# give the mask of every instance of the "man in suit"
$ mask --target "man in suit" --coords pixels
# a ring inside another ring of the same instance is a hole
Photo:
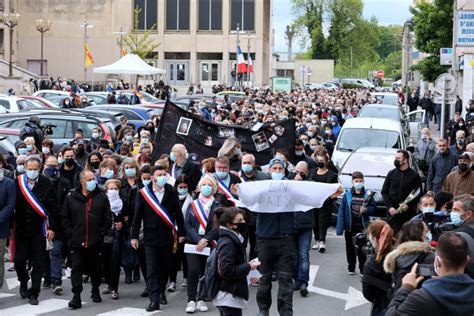
[[[188,160],[188,154],[186,148],[183,144],[175,144],[172,148],[170,155],[170,159],[174,162],[170,167],[169,174],[176,179],[180,174],[186,174],[190,178],[191,186],[191,190],[194,191],[202,175],[199,166]]]
[[[222,206],[229,207],[234,206],[234,203],[228,200],[230,198],[237,198],[232,193],[233,186],[236,184],[241,183],[241,179],[236,175],[230,172],[230,161],[228,157],[223,156],[215,159],[215,173],[217,180],[218,185],[218,189],[216,195],[216,199]]]
[[[138,240],[140,228],[143,220],[143,232],[147,269],[147,286],[150,299],[150,303],[145,310],[150,311],[160,310],[160,305],[166,305],[167,301],[164,293],[170,270],[173,263],[173,254],[177,248],[177,242],[184,242],[185,233],[183,216],[180,205],[178,193],[171,185],[167,184],[168,179],[166,167],[160,166],[154,166],[151,168],[152,182],[140,190],[136,201],[131,236],[131,245],[134,249],[138,249]]]

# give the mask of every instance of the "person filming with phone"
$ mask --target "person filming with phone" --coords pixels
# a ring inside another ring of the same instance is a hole
[[[385,316],[402,315],[428,315],[432,316],[441,315],[473,315],[474,311],[474,302],[472,298],[474,294],[474,280],[464,273],[465,267],[470,259],[468,255],[468,246],[466,240],[461,236],[454,232],[446,232],[441,235],[436,249],[434,267],[437,277],[425,281],[419,290],[417,287],[424,277],[420,275],[417,262],[413,265],[411,272],[407,273],[403,279],[401,288],[397,291],[388,308]]]

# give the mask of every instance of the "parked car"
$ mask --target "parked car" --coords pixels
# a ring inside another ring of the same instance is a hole
[[[133,105],[119,105],[121,104],[113,105],[108,104],[106,105],[97,105],[88,107],[87,110],[100,110],[109,112],[115,114],[120,114],[120,116],[124,116],[129,122],[134,124],[137,129],[143,125],[144,125],[145,121],[150,120],[154,112],[153,110],[145,107],[140,107]]]
[[[33,96],[37,96],[51,101],[51,98],[54,97],[62,96],[63,97],[68,97],[70,96],[70,92],[59,90],[40,90],[34,93],[33,92]]]
[[[49,101],[49,100],[43,98],[38,96],[22,95],[17,97],[19,97],[20,98],[28,100],[26,101],[36,105],[36,107],[58,108],[58,105]]]
[[[96,115],[80,113],[73,111],[57,109],[59,110],[44,110],[40,111],[34,110],[23,112],[2,115],[0,118],[0,127],[5,127],[19,129],[23,127],[31,115],[35,115],[39,117],[41,126],[53,125],[52,132],[48,137],[54,141],[54,150],[59,150],[62,146],[67,144],[74,139],[74,133],[79,128],[83,130],[85,139],[90,139],[93,127],[99,127],[101,131],[101,138],[111,141],[115,138],[114,126],[110,122],[110,120],[102,118]]]
[[[87,92],[83,94],[81,94],[87,96],[89,102],[90,102],[96,105],[108,104],[108,93],[106,92]]]
[[[334,164],[340,168],[344,163],[352,152],[362,147],[377,147],[401,149],[407,149],[408,146],[403,128],[400,122],[392,120],[380,118],[373,118],[357,117],[346,121],[341,130],[337,139],[332,157]]]
[[[45,108],[45,106],[39,105],[35,103],[29,102],[25,99],[14,96],[0,96],[0,113],[11,113],[37,108]]]
[[[382,187],[388,172],[394,168],[393,162],[397,149],[393,148],[367,147],[361,147],[350,154],[346,161],[342,166],[339,173],[339,181],[345,190],[352,188],[352,173],[356,171],[362,172],[364,176],[364,185],[367,190],[377,193],[374,198],[377,206],[377,212],[376,216],[381,217],[386,217],[386,207],[381,194]],[[423,185],[426,183],[426,177],[420,169],[416,157],[409,151],[410,159],[410,167],[416,171],[421,176]],[[337,206],[340,206],[341,196],[336,202]],[[333,212],[333,218],[337,216],[337,212]]]
[[[0,127],[0,139],[6,139],[11,143],[14,145],[16,145],[20,140],[20,128],[4,128]]]
[[[345,79],[341,79],[341,84],[350,84],[357,85],[363,88],[375,88],[375,85],[371,82],[365,79],[353,78],[343,78]]]
[[[338,84],[337,84],[334,82],[324,82],[320,84],[325,88],[323,89],[330,90],[335,90],[339,88]]]
[[[402,104],[401,103],[398,94],[394,93],[386,92],[372,92],[374,93],[370,93],[370,96],[377,99],[380,102],[384,104],[389,104],[398,106]]]
[[[317,83],[306,83],[304,86],[305,89],[315,90],[316,89],[323,89],[325,88],[324,85]]]

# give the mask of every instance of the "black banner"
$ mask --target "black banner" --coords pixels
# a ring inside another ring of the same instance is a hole
[[[155,146],[153,156],[154,162],[161,154],[170,154],[172,147],[176,144],[184,144],[192,160],[199,161],[209,157],[217,157],[217,153],[226,139],[233,136],[240,140],[242,147],[242,152],[250,153],[255,156],[257,164],[264,165],[268,163],[276,149],[285,148],[290,152],[290,161],[293,161],[294,155],[295,131],[295,123],[293,119],[264,124],[256,131],[237,125],[229,125],[219,124],[205,120],[195,114],[188,112],[169,101],[165,106],[164,110],[162,114],[158,131],[155,141],[157,145]]]

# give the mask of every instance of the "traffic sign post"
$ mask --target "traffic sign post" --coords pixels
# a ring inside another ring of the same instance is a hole
[[[442,94],[445,89],[447,90],[447,95],[453,94],[455,91],[456,85],[456,81],[454,76],[448,73],[444,73],[440,75],[439,75],[435,82],[435,89],[438,93]],[[448,81],[448,85],[445,86],[445,81]]]
[[[378,70],[377,73],[377,77],[380,78],[384,78],[385,73],[384,72],[383,70]]]

